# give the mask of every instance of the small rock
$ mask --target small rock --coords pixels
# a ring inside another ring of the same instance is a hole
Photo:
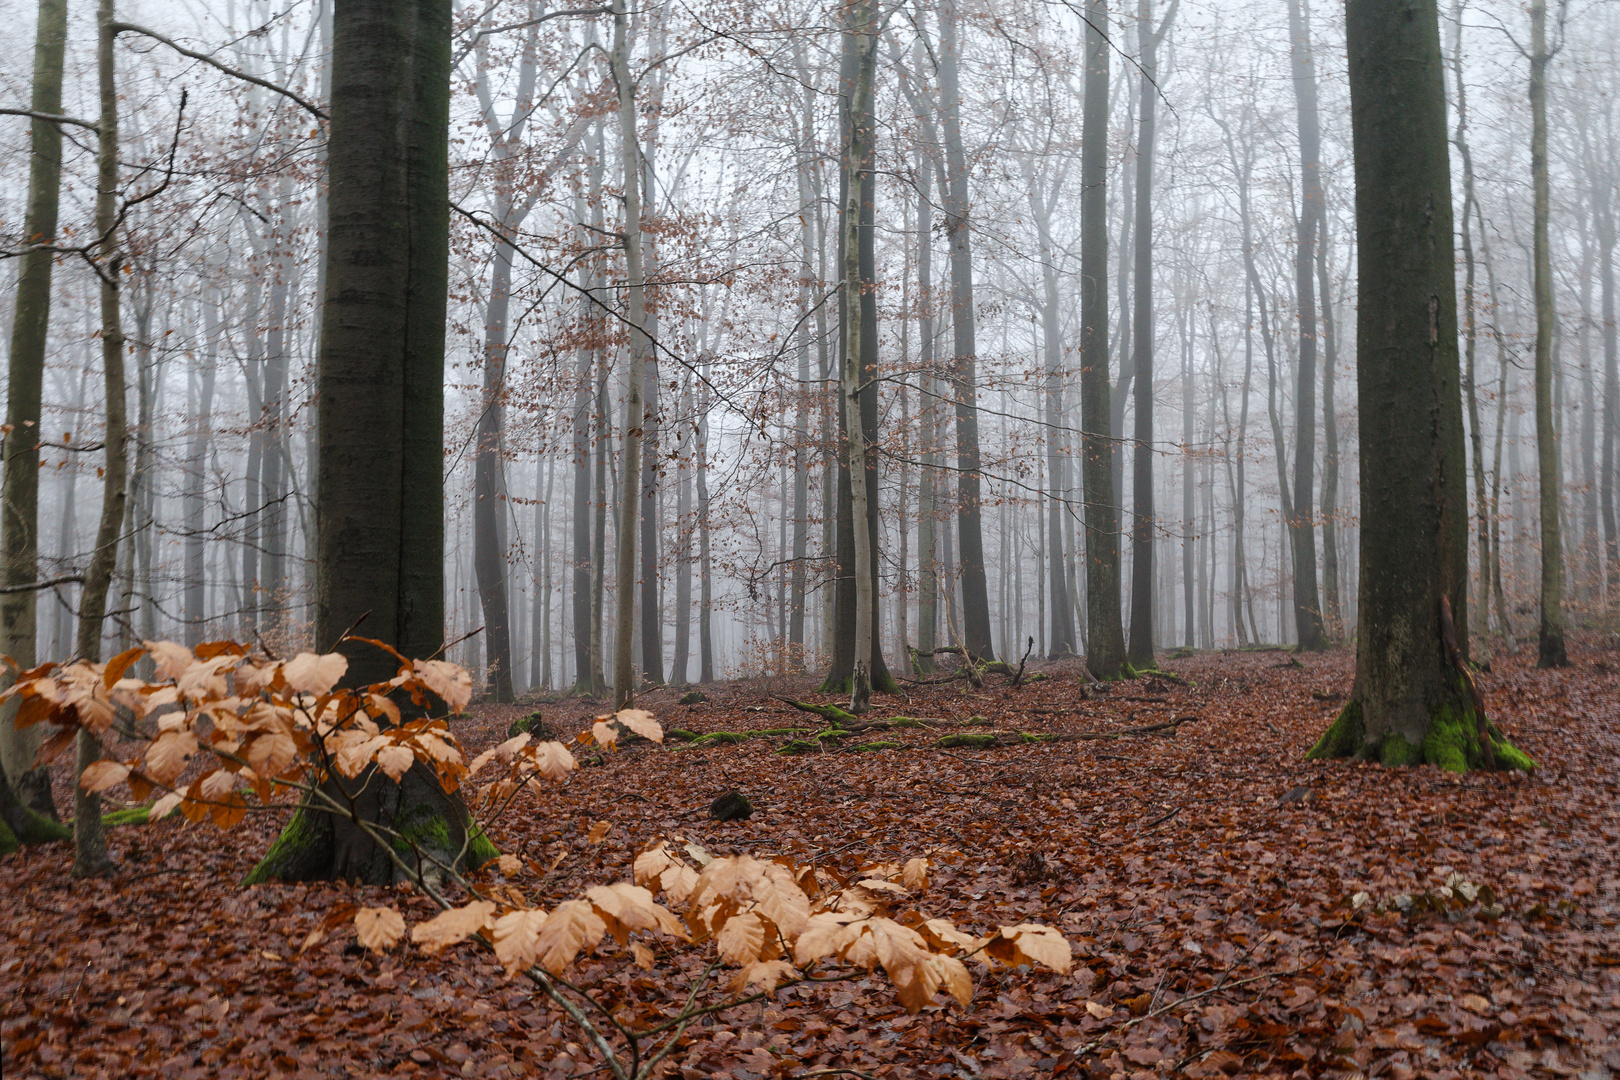
[[[705,694],[699,691],[693,690],[683,695],[678,701],[679,704],[688,706],[703,703],[708,700]]]

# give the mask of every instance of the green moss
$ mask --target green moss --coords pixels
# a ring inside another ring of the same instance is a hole
[[[1038,743],[1054,741],[1060,737],[1056,734],[1034,733],[1021,731],[1019,734],[1025,743]]]
[[[147,824],[149,822],[150,806],[136,806],[113,811],[103,815],[102,822],[104,827],[112,827]],[[174,807],[160,820],[171,820],[180,814],[179,807]]]
[[[467,866],[471,869],[475,869],[499,857],[500,852],[477,822],[473,820],[470,824],[468,840]]]
[[[959,733],[945,736],[937,740],[935,745],[942,748],[970,748],[983,749],[997,745],[998,736],[994,733]]]
[[[0,820],[0,855],[7,855],[19,850],[21,846],[16,836],[7,824]]]
[[[870,752],[900,748],[905,744],[895,741],[875,741],[856,745],[850,748],[853,752]]]
[[[793,739],[786,743],[775,752],[779,754],[791,756],[819,752],[822,748],[819,742],[806,739]]]
[[[849,736],[851,732],[837,728],[831,728],[817,733],[812,737],[817,740],[828,740],[835,741]]]
[[[1024,680],[1027,683],[1032,683],[1046,681],[1049,677],[1047,674],[1038,672],[1026,676]]]
[[[263,858],[239,883],[243,886],[256,885],[281,878],[288,867],[301,857],[305,849],[317,840],[316,825],[312,816],[317,813],[300,805]]]
[[[817,688],[817,692],[836,695],[849,695],[851,691],[851,681],[849,676],[834,680],[830,678]]]
[[[540,737],[550,737],[546,730],[540,713],[538,711],[515,720],[508,728],[508,739],[523,733],[530,733]]]
[[[1341,711],[1339,715],[1307,754],[1307,759],[1330,759],[1354,756],[1361,751],[1363,739],[1363,722],[1360,702],[1352,698]]]
[[[746,742],[750,736],[746,733],[728,732],[721,731],[709,733],[698,737],[692,741],[696,744],[713,744],[720,743],[733,744]]]
[[[1450,706],[1442,706],[1431,719],[1429,729],[1422,744],[1422,761],[1455,773],[1466,773],[1472,764],[1481,764],[1477,724],[1472,710],[1460,711]]]
[[[689,730],[672,728],[665,731],[665,735],[666,739],[674,739],[684,742],[692,742],[700,738],[696,733]]]
[[[1533,771],[1538,767],[1535,761],[1517,747],[1503,739],[1493,739],[1493,751],[1498,767],[1505,770]]]
[[[1394,733],[1386,736],[1379,749],[1379,759],[1382,764],[1389,767],[1400,767],[1422,760],[1420,751],[1421,747],[1410,743],[1402,734]]]
[[[679,704],[686,706],[694,705],[706,702],[708,699],[702,692],[694,690],[683,695],[678,701]]]
[[[991,721],[982,715],[972,715],[967,722],[967,726],[976,727],[988,727],[993,726]]]
[[[917,719],[903,716],[891,718],[888,722],[894,727],[901,728],[921,728],[926,726],[922,721]]]

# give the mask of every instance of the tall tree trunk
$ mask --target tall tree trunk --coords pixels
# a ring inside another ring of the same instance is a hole
[[[593,339],[594,307],[588,299],[582,304],[582,324],[588,337],[578,350],[571,447],[574,469],[571,530],[573,595],[572,627],[576,673],[575,692],[593,696],[598,692],[599,669],[592,665],[591,649],[593,560],[591,548],[592,482],[590,424]],[[588,269],[582,274],[586,290],[595,286],[594,273]]]
[[[1536,322],[1535,361],[1535,403],[1541,548],[1540,607],[1538,667],[1567,667],[1569,662],[1564,640],[1562,540],[1560,517],[1561,467],[1557,433],[1554,422],[1552,341],[1557,314],[1554,308],[1549,236],[1550,190],[1547,155],[1546,74],[1551,58],[1545,39],[1546,0],[1531,0],[1530,100],[1532,115],[1533,249]]]
[[[1346,708],[1310,753],[1311,757],[1369,757],[1391,765],[1425,762],[1458,772],[1482,766],[1533,767],[1528,758],[1503,740],[1484,715],[1467,670],[1467,474],[1459,387],[1451,193],[1441,50],[1435,0],[1348,0],[1347,27],[1355,172],[1359,302],[1358,391],[1361,439],[1362,563],[1356,678]]]
[[[940,7],[940,112],[947,178],[944,196],[952,282],[954,362],[952,371],[956,405],[958,476],[958,518],[959,562],[963,595],[964,643],[970,652],[984,660],[993,659],[986,572],[982,541],[980,451],[978,432],[976,354],[968,169],[961,128],[960,49],[955,0],[942,0]]]
[[[1322,581],[1325,633],[1329,643],[1339,643],[1343,637],[1343,607],[1339,583],[1338,492],[1340,457],[1336,411],[1335,386],[1338,357],[1336,323],[1329,270],[1330,237],[1328,215],[1322,214],[1322,232],[1316,255],[1319,297],[1321,306],[1323,353],[1323,387],[1322,410],[1324,430],[1323,469],[1320,492],[1322,531]]]
[[[690,436],[689,432],[682,438],[678,448],[677,511],[675,533],[676,591],[674,610],[674,655],[670,682],[676,685],[687,684],[690,666],[692,561],[691,557],[692,513],[690,457],[686,443]],[[682,383],[679,414],[685,419],[692,415],[691,383],[689,378]]]
[[[699,561],[700,599],[698,611],[700,682],[707,683],[714,681],[712,633],[712,601],[710,503],[707,477],[708,413],[708,372],[705,364],[703,381],[699,391],[698,420],[696,436],[696,485],[699,540]]]
[[[630,334],[623,444],[620,466],[620,526],[618,530],[614,662],[614,709],[623,708],[631,702],[638,682],[631,651],[635,619],[636,552],[640,505],[642,432],[646,422],[643,383],[650,344],[645,335],[646,319],[642,249],[640,177],[641,173],[635,98],[636,89],[628,66],[627,17],[624,0],[613,0],[614,33],[611,57],[612,72],[617,86],[623,192],[623,244],[626,255]]]
[[[1289,523],[1293,567],[1293,603],[1300,650],[1317,651],[1327,646],[1317,580],[1315,530],[1312,518],[1315,459],[1317,326],[1315,287],[1315,248],[1324,213],[1316,81],[1308,11],[1301,0],[1288,0],[1292,73],[1297,108],[1301,162],[1302,202],[1298,221],[1295,260],[1296,293],[1299,322],[1299,349],[1295,403],[1296,428],[1292,507]]]
[[[1063,484],[1064,469],[1060,431],[1063,419],[1061,312],[1055,247],[1050,232],[1051,216],[1061,183],[1060,178],[1043,197],[1037,190],[1032,169],[1026,167],[1029,196],[1041,254],[1042,280],[1041,324],[1043,351],[1043,396],[1045,431],[1045,458],[1048,492],[1046,511],[1046,546],[1052,561],[1052,571],[1048,577],[1050,626],[1048,657],[1054,659],[1075,655],[1074,622],[1062,566],[1064,521],[1069,495]]]
[[[1194,391],[1192,323],[1195,309],[1189,296],[1182,299],[1182,310],[1177,319],[1181,338],[1182,426],[1182,569],[1185,622],[1183,640],[1185,648],[1192,649],[1198,646],[1195,614],[1200,610],[1197,598],[1195,574],[1202,575],[1204,563],[1196,551],[1198,542],[1195,497],[1195,472],[1197,464],[1192,452],[1194,433]]]
[[[916,668],[918,676],[931,676],[936,668],[932,650],[937,646],[939,577],[937,561],[938,503],[938,393],[935,373],[935,335],[932,254],[932,231],[931,170],[925,161],[916,169],[917,203],[917,294],[919,333],[918,365],[923,393],[919,403],[921,424],[919,436],[922,458],[918,488],[918,557],[919,591]]]
[[[205,354],[198,359],[195,373],[196,391],[191,410],[193,429],[188,443],[185,506],[185,533],[183,615],[188,643],[195,644],[206,639],[207,597],[206,538],[208,462],[217,366],[213,358],[218,355],[220,322],[215,296],[204,300]]]
[[[3,440],[3,488],[0,492],[0,585],[11,591],[0,594],[0,652],[15,659],[23,671],[35,667],[38,563],[38,483],[42,384],[51,306],[51,284],[55,253],[37,248],[21,256],[10,343],[7,391],[7,424]],[[55,123],[35,119],[30,126],[29,188],[23,226],[23,242],[44,248],[56,243],[63,133]],[[0,707],[0,776],[21,805],[52,818],[56,816],[47,769],[34,765],[42,738],[39,726],[18,729],[13,724],[18,704],[14,700]],[[30,109],[42,114],[61,115],[67,0],[39,0]],[[0,688],[10,684],[11,676],[0,678]]]
[[[1620,520],[1617,516],[1615,486],[1620,465],[1616,457],[1616,441],[1620,434],[1620,350],[1617,346],[1617,321],[1614,267],[1616,233],[1613,180],[1605,169],[1600,174],[1601,203],[1595,210],[1599,247],[1604,363],[1603,408],[1599,494],[1603,522],[1607,569],[1607,601],[1611,608],[1620,600]]]
[[[117,222],[119,124],[115,66],[114,0],[99,0],[97,17],[100,108],[97,193],[95,219],[99,242],[97,252],[106,420],[104,438],[103,502],[96,537],[81,596],[76,651],[79,657],[91,662],[100,661],[107,597],[117,557],[127,495],[127,412],[124,357],[125,339],[121,328],[119,286],[125,257],[118,247]],[[112,870],[102,826],[99,795],[83,789],[76,781],[87,767],[102,756],[101,740],[83,727],[77,736],[74,800],[74,877],[100,876]]]
[[[432,657],[444,642],[443,402],[449,223],[448,160],[451,6],[448,0],[350,0],[334,8],[332,101],[329,138],[330,232],[317,384],[319,434],[315,642],[326,649],[353,626],[410,657]],[[452,865],[486,858],[488,845],[467,842],[470,822],[462,800],[444,791],[434,774],[418,765],[395,784],[365,772],[354,787],[334,775],[335,798],[352,798],[360,815],[397,829],[429,855]],[[358,879],[380,885],[406,876],[363,829],[305,805],[247,880]],[[386,652],[356,643],[343,643],[351,686],[388,680],[397,668]]]
[[[1119,526],[1111,463],[1107,280],[1107,172],[1109,44],[1104,32],[1108,21],[1106,0],[1089,0],[1087,11],[1085,86],[1081,159],[1081,393],[1083,480],[1085,502],[1088,668],[1099,680],[1119,678],[1126,655],[1121,616]]]
[[[1154,342],[1152,189],[1157,95],[1162,91],[1158,82],[1157,49],[1176,14],[1180,0],[1174,0],[1157,30],[1152,25],[1151,0],[1139,0],[1137,26],[1140,55],[1140,121],[1136,167],[1135,281],[1134,285],[1135,393],[1133,475],[1132,578],[1130,636],[1126,658],[1136,667],[1154,666],[1153,600],[1155,595],[1153,534],[1156,527],[1153,485],[1153,380]]]

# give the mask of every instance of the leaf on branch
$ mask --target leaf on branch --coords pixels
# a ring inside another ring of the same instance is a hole
[[[607,718],[598,718],[594,724],[589,736],[599,745],[605,749],[611,750],[616,749],[618,735],[618,731],[607,722]]]
[[[147,775],[159,784],[168,785],[178,778],[185,769],[189,759],[198,749],[198,742],[194,733],[188,729],[164,731],[148,748],[145,758]]]
[[[494,948],[497,958],[505,968],[510,978],[534,963],[538,948],[538,936],[550,916],[544,909],[512,910],[494,922]]]
[[[576,760],[569,750],[561,742],[548,741],[523,749],[523,756],[542,777],[554,781],[560,781],[571,771],[578,767]]]
[[[649,890],[628,882],[618,882],[608,886],[596,886],[586,891],[586,897],[597,908],[597,913],[610,923],[609,928],[620,943],[625,943],[628,933],[639,931],[659,931],[684,940],[687,936],[684,927],[672,913],[654,901],[653,895]]]
[[[472,695],[472,683],[470,674],[461,666],[442,660],[415,660],[414,665],[415,675],[427,688],[444,701],[453,713],[462,713],[469,703]]]
[[[724,922],[715,937],[716,947],[721,959],[727,964],[742,966],[758,962],[766,940],[765,925],[757,914],[746,912],[731,917]]]
[[[348,659],[340,653],[319,655],[304,651],[282,666],[282,675],[289,689],[298,693],[327,694],[347,672]]]
[[[257,736],[247,746],[245,755],[255,774],[266,779],[280,775],[297,758],[297,747],[290,734],[284,731],[272,731]]]
[[[576,958],[580,951],[594,948],[606,932],[607,925],[587,900],[570,900],[558,905],[547,918],[539,933],[536,960],[554,975],[559,975]]]
[[[407,773],[415,762],[415,755],[409,747],[396,744],[383,746],[377,753],[376,760],[378,767],[391,778],[397,782]]]
[[[379,953],[391,949],[405,933],[405,924],[401,915],[392,908],[368,908],[360,908],[354,916],[358,939],[363,946]]]
[[[493,902],[478,900],[459,908],[443,911],[432,919],[414,926],[411,931],[411,938],[427,955],[434,955],[442,950],[495,925],[493,917],[496,906]]]
[[[120,653],[108,662],[102,676],[104,688],[111,690],[123,677],[128,668],[146,652],[146,648],[134,647]]]
[[[155,662],[155,678],[159,681],[168,681],[177,680],[196,660],[191,650],[180,644],[168,641],[143,642]]]
[[[160,821],[182,803],[183,799],[181,794],[171,792],[158,799],[152,806],[148,813],[148,822]]]
[[[129,766],[109,759],[103,759],[92,763],[84,769],[80,777],[80,787],[87,792],[100,792],[112,787],[126,779],[130,772]]]
[[[772,992],[785,982],[798,979],[800,975],[791,963],[779,959],[749,963],[739,970],[728,986],[728,991],[735,996],[750,991]]]

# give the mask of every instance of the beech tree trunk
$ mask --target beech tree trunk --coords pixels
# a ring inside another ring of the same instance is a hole
[[[316,643],[325,650],[350,628],[385,641],[409,658],[438,653],[444,638],[443,390],[449,231],[448,151],[451,6],[448,0],[344,0],[334,10],[332,99],[329,140],[330,230],[319,361]],[[417,764],[397,785],[368,770],[356,781],[331,780],[336,798],[353,798],[363,818],[398,831],[397,854],[477,864],[495,853],[474,829],[459,797],[445,793],[432,773]],[[411,878],[359,825],[304,804],[246,881],[352,879],[378,884]],[[346,642],[349,685],[386,680],[396,671],[392,657],[370,646]]]
[[[1293,607],[1300,650],[1319,651],[1327,646],[1317,580],[1315,529],[1313,520],[1316,417],[1317,318],[1315,288],[1315,248],[1324,214],[1316,79],[1308,11],[1299,0],[1288,0],[1292,63],[1292,79],[1296,98],[1301,163],[1302,199],[1295,254],[1295,272],[1299,335],[1299,348],[1295,400],[1296,431],[1292,507],[1288,522],[1293,566]]]
[[[0,585],[11,591],[0,594],[0,653],[13,657],[24,671],[36,666],[37,593],[32,587],[38,579],[38,509],[40,425],[43,373],[51,309],[51,287],[55,253],[35,249],[20,257],[9,354],[6,428],[3,440],[3,486],[0,490]],[[46,246],[56,243],[63,136],[58,124],[35,119],[30,125],[29,185],[22,236],[26,244]],[[34,765],[41,742],[41,728],[15,728],[16,701],[0,706],[0,777],[20,805],[52,818],[56,816],[47,769]],[[30,109],[41,114],[61,115],[67,0],[39,0]],[[10,675],[0,678],[0,689],[10,685]]]
[[[1467,487],[1460,391],[1451,188],[1441,50],[1435,0],[1348,0],[1347,25],[1356,197],[1359,302],[1358,401],[1361,426],[1362,567],[1356,676],[1349,702],[1309,756],[1370,758],[1391,765],[1425,762],[1458,772],[1480,767],[1534,768],[1531,761],[1499,735],[1485,715],[1467,667]]]
[[[974,309],[968,169],[961,130],[959,72],[960,47],[955,0],[942,0],[939,10],[940,32],[939,68],[941,121],[947,179],[944,196],[952,282],[954,382],[956,409],[958,476],[958,538],[963,610],[963,641],[969,651],[985,662],[994,659],[982,534],[981,485],[977,401],[976,313]]]
[[[1546,74],[1551,58],[1545,39],[1546,0],[1531,0],[1530,100],[1532,115],[1531,167],[1533,188],[1533,269],[1536,324],[1535,357],[1535,403],[1541,551],[1540,607],[1538,667],[1567,667],[1569,663],[1564,640],[1562,540],[1560,513],[1561,463],[1554,415],[1552,342],[1556,318],[1554,305],[1549,236],[1550,192],[1547,155]]]
[[[1104,35],[1108,21],[1106,0],[1089,0],[1087,12],[1085,87],[1081,157],[1081,416],[1086,545],[1087,668],[1098,679],[1118,679],[1126,658],[1121,612],[1118,504],[1114,489],[1110,432],[1110,389],[1108,375],[1107,238],[1107,172],[1109,43]]]

